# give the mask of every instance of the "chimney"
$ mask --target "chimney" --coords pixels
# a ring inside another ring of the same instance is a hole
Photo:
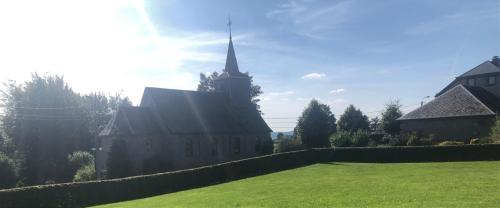
[[[491,59],[491,63],[497,66],[498,67],[500,67],[500,60],[499,56],[493,56],[492,61]]]

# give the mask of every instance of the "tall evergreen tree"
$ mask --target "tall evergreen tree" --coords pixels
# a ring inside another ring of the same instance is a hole
[[[329,106],[320,103],[316,100],[312,100],[302,114],[298,121],[295,131],[299,134],[299,138],[301,139],[303,144],[307,145],[307,147],[326,147],[330,145],[329,138],[330,135],[336,132],[335,116],[331,112]]]
[[[395,135],[399,134],[401,130],[400,127],[400,123],[397,119],[401,117],[403,115],[401,110],[401,106],[398,100],[394,100],[396,101],[392,101],[387,104],[386,104],[384,112],[382,114],[382,119],[381,123],[382,127],[386,133],[393,135]]]
[[[350,105],[344,112],[339,119],[338,124],[340,130],[350,132],[348,133],[353,133],[359,131],[357,130],[368,131],[369,129],[369,121],[368,117],[361,112],[361,110],[357,109],[352,105]]]

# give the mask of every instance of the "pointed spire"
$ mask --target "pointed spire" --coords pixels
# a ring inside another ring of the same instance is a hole
[[[229,36],[229,43],[227,55],[225,68],[224,71],[230,73],[238,73],[239,71],[237,62],[233,45],[232,40],[232,36],[231,29],[232,23],[230,18],[230,16],[228,20]]]

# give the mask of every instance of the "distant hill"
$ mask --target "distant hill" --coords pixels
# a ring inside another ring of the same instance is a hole
[[[273,132],[272,131],[271,136],[273,140],[277,138],[278,133],[282,133],[286,136],[293,136],[293,131],[289,131],[287,132]]]

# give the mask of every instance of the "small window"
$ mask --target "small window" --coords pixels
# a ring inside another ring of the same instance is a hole
[[[469,80],[468,78],[468,85],[471,86],[475,86],[475,79],[474,78],[470,78]]]
[[[491,76],[489,77],[488,78],[488,85],[492,86],[490,85],[496,85],[496,77],[495,76]]]
[[[241,143],[240,138],[235,138],[234,140],[233,147],[233,151],[235,154],[239,154],[241,151]]]
[[[212,156],[214,156],[218,155],[218,141],[215,137],[212,142]]]
[[[185,142],[185,154],[188,158],[189,157],[193,156],[193,143],[191,139],[187,139]]]

